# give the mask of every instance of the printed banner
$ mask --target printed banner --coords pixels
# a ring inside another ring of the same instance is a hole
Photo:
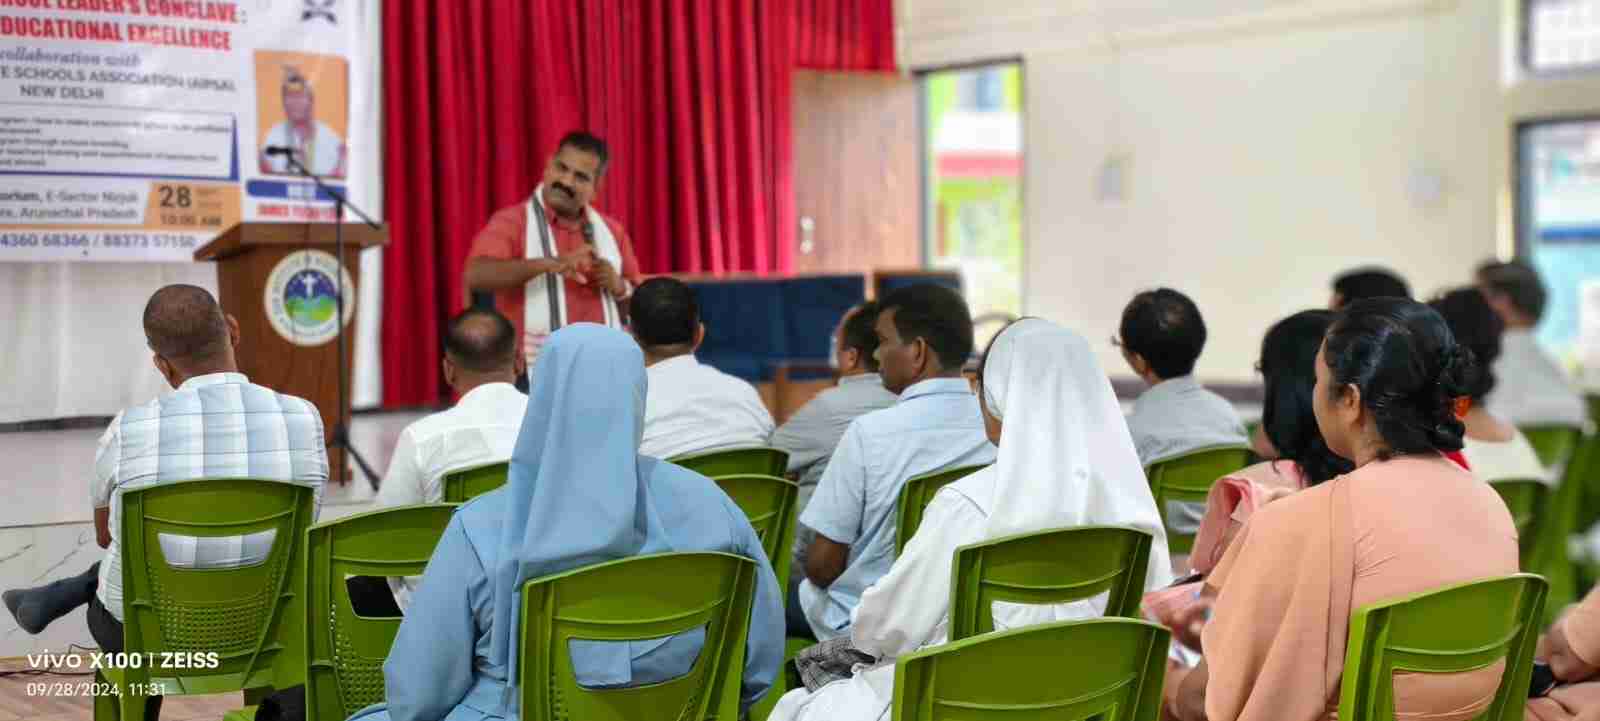
[[[0,261],[188,261],[196,248],[241,221],[333,221],[335,212],[331,199],[297,173],[297,164],[342,191],[352,167],[348,130],[351,73],[367,69],[352,67],[357,30],[349,0],[0,0]]]

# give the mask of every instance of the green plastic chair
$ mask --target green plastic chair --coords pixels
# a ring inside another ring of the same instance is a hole
[[[217,654],[213,668],[134,667],[96,670],[96,682],[117,685],[118,694],[95,696],[94,719],[136,721],[146,718],[146,690],[156,686],[164,696],[245,691],[247,700],[262,697],[269,691],[298,685],[305,681],[304,614],[304,534],[313,519],[314,488],[256,479],[202,479],[122,491],[121,549],[124,601],[124,651],[146,657],[169,658],[163,654]],[[170,566],[162,554],[159,536],[232,537],[270,531],[275,533],[271,549],[262,561],[248,567],[189,569]],[[212,666],[205,655],[200,666]]]
[[[359,514],[314,526],[308,531],[307,560],[306,648],[309,656],[306,674],[306,705],[308,721],[342,721],[361,709],[385,699],[385,679],[382,668],[402,619],[398,617],[376,618],[358,616],[352,607],[346,579],[352,576],[412,576],[421,574],[457,507],[453,505],[437,504],[390,508]]]
[[[755,474],[768,476],[783,477],[787,471],[788,453],[775,448],[761,447],[751,447],[688,455],[675,458],[669,461],[711,478],[717,478],[722,476]]]
[[[642,556],[603,563],[528,581],[522,588],[519,682],[521,718],[530,721],[632,721],[640,719],[739,719],[740,687],[757,564],[748,559],[725,553],[674,553]],[[586,689],[578,684],[571,666],[569,640],[617,641],[655,639],[702,627],[705,631],[705,645],[687,675],[661,683],[625,688]]]
[[[968,638],[903,656],[895,664],[893,721],[1055,721],[1091,719],[1098,721],[1154,721],[1160,714],[1170,632],[1157,624],[1131,619],[1109,618],[1048,624]]]
[[[1246,467],[1250,462],[1253,452],[1246,446],[1229,445],[1201,449],[1150,465],[1146,470],[1154,499],[1167,531],[1169,552],[1174,555],[1190,553],[1194,542],[1194,534],[1174,532],[1166,519],[1168,502],[1204,503],[1213,484],[1222,477]]]
[[[1267,459],[1261,458],[1256,452],[1253,444],[1257,433],[1261,426],[1261,421],[1256,421],[1245,424],[1245,433],[1250,445],[1250,451],[1247,463],[1249,466]]]
[[[940,488],[986,467],[986,464],[944,469],[913,477],[905,482],[901,489],[897,505],[896,556],[902,551],[919,526],[929,502]]]
[[[1489,711],[1478,718],[1484,721],[1522,721],[1528,693],[1534,648],[1539,636],[1538,622],[1545,600],[1546,583],[1535,574],[1516,575],[1473,582],[1363,607],[1352,613],[1338,714],[1341,721],[1373,721],[1395,719],[1392,677],[1396,671],[1423,673],[1458,673],[1484,668],[1504,659],[1506,667]]]
[[[780,588],[786,588],[792,564],[797,512],[798,484],[779,477],[755,474],[739,474],[715,477],[714,481],[743,511],[758,536],[772,566]]]
[[[1092,598],[1103,592],[1109,592],[1105,616],[1138,618],[1153,537],[1149,533],[1131,528],[1110,526],[1087,526],[1045,530],[1004,537],[959,547],[954,554],[950,609],[950,640],[959,640],[994,631],[992,605],[996,601],[1038,605],[1062,603]]]
[[[1560,610],[1579,598],[1577,572],[1569,553],[1569,539],[1577,531],[1586,511],[1583,507],[1588,492],[1589,470],[1596,456],[1594,443],[1583,438],[1580,429],[1574,426],[1547,425],[1518,427],[1532,445],[1541,462],[1548,467],[1561,466],[1562,474],[1545,507],[1546,511],[1534,531],[1534,547],[1523,569],[1543,576],[1549,585],[1544,623],[1553,623]]]
[[[1531,569],[1537,540],[1550,493],[1546,483],[1533,479],[1498,479],[1490,481],[1490,485],[1502,498],[1511,514],[1518,534],[1521,553],[1521,565],[1523,569]]]
[[[443,477],[443,502],[459,504],[505,485],[508,479],[509,469],[509,461],[501,461],[460,469],[446,473]]]
[[[787,589],[793,558],[792,548],[796,529],[798,489],[797,483],[771,476],[751,474],[715,477],[714,482],[728,494],[746,515],[755,531],[772,566],[780,589]],[[786,673],[780,672],[768,694],[749,710],[749,718],[758,721],[765,719],[780,696],[790,687]],[[793,659],[793,652],[785,655],[785,663]],[[815,642],[806,639],[802,646]]]

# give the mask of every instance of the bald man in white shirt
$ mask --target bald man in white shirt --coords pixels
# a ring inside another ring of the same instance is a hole
[[[453,471],[509,460],[527,406],[527,397],[513,385],[526,366],[523,354],[518,352],[516,329],[507,318],[493,310],[471,308],[453,318],[446,329],[442,367],[446,382],[459,398],[452,408],[418,419],[402,431],[375,503],[381,507],[443,502],[443,476]],[[410,597],[420,578],[389,578],[387,588],[373,580],[351,582],[352,603],[367,616],[396,615],[408,606]]]
[[[377,498],[377,504],[384,507],[424,503],[437,503],[443,500],[442,478],[449,472],[509,459],[516,440],[528,398],[513,385],[525,366],[523,355],[517,352],[515,328],[507,318],[491,309],[468,309],[451,320],[445,335],[442,368],[446,382],[459,398],[454,407],[419,419],[402,431]]]

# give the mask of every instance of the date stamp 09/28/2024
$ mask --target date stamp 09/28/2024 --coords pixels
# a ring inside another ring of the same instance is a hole
[[[31,668],[46,672],[81,672],[95,670],[120,670],[141,669],[156,672],[184,669],[214,669],[220,666],[220,655],[214,652],[166,653],[93,653],[52,654],[46,653],[28,655],[26,660]],[[26,683],[26,694],[31,697],[87,697],[120,696],[125,693],[135,696],[152,696],[161,694],[161,683],[129,683],[121,685],[107,682],[96,676],[95,680],[71,681],[39,681]]]

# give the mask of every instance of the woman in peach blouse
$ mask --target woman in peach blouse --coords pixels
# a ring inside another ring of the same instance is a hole
[[[1235,538],[1205,585],[1216,601],[1200,637],[1204,658],[1196,668],[1168,676],[1168,713],[1181,721],[1315,721],[1332,718],[1339,699],[1349,615],[1357,607],[1453,584],[1518,572],[1518,548],[1510,514],[1494,491],[1443,455],[1460,449],[1464,430],[1453,406],[1477,373],[1471,354],[1458,345],[1440,316],[1423,304],[1395,297],[1353,302],[1333,321],[1317,357],[1313,407],[1318,426],[1331,452],[1352,461],[1356,470],[1272,503],[1254,515]],[[1487,708],[1500,681],[1500,665],[1453,675],[1397,674],[1395,681],[1398,710],[1406,718],[1451,721],[1473,718]]]

